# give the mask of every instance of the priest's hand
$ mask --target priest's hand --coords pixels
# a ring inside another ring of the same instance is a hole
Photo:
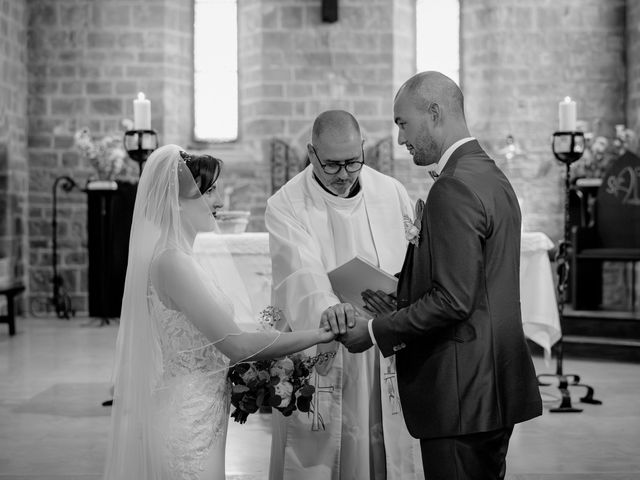
[[[348,331],[337,338],[351,353],[358,353],[363,352],[373,346],[373,344],[368,327],[369,318],[359,315],[357,315],[353,326]]]
[[[339,303],[328,308],[322,313],[320,323],[320,328],[328,328],[336,335],[346,333],[347,329],[355,325],[356,313],[355,309],[350,303]]]
[[[395,297],[379,290],[375,292],[368,289],[360,293],[365,303],[365,309],[374,314],[386,314],[394,312],[397,310],[397,305]]]

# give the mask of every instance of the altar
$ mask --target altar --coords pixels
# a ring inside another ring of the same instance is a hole
[[[526,337],[543,348],[546,354],[550,355],[551,347],[562,337],[556,301],[554,282],[548,252],[553,246],[551,240],[541,232],[522,232],[520,278],[521,304],[523,327]],[[194,245],[195,254],[203,261],[213,258],[220,249],[220,240],[224,239],[227,248],[236,262],[241,276],[244,280],[250,297],[251,307],[256,320],[260,311],[271,303],[271,264],[269,250],[268,233],[263,232],[236,234],[199,234]],[[253,329],[258,326],[257,319],[255,325],[245,323],[241,326],[246,329]]]

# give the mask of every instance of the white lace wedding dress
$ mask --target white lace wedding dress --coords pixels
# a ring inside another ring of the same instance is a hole
[[[224,453],[229,411],[230,388],[227,378],[228,359],[180,312],[170,309],[163,304],[154,289],[149,287],[149,304],[151,315],[157,329],[162,359],[163,373],[161,381],[153,395],[160,447],[164,451],[169,478],[177,480],[194,480],[204,478],[224,478]],[[234,307],[221,291],[216,291],[216,299],[232,313]]]

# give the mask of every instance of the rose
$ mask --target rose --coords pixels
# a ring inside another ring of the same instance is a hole
[[[276,361],[271,368],[270,371],[271,376],[278,377],[281,379],[288,379],[293,372],[294,368],[294,363],[290,358],[286,357]]]
[[[244,383],[248,385],[249,383],[257,380],[258,378],[258,371],[254,365],[255,364],[249,364],[249,367],[244,373],[240,374],[240,376],[244,382]]]
[[[281,408],[285,408],[290,405],[291,398],[293,391],[293,386],[290,382],[286,381],[282,381],[274,386],[275,394],[281,398],[281,400],[277,407]]]
[[[263,383],[267,383],[270,381],[271,377],[271,376],[268,371],[263,370],[259,370],[258,373],[258,381]]]

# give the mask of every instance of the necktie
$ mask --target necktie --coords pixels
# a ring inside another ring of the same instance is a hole
[[[428,172],[431,177],[435,182],[439,176],[439,174],[434,170],[429,170]]]

